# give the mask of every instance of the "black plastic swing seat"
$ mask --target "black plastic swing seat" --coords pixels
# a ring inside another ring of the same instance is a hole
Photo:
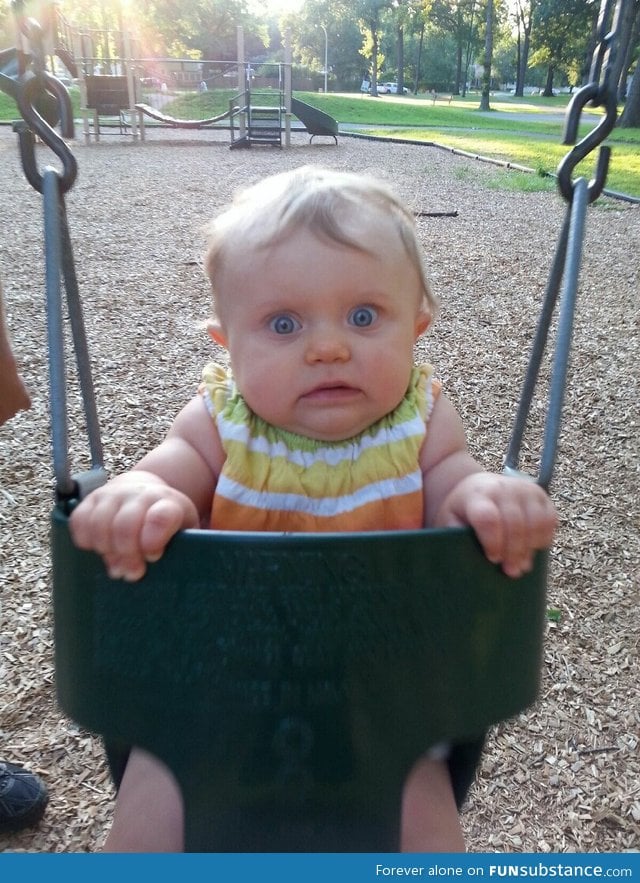
[[[450,764],[457,800],[461,802],[472,780],[487,728],[525,709],[535,700],[539,686],[545,602],[546,554],[539,555],[533,573],[511,581],[485,559],[472,533],[464,529],[381,534],[285,535],[190,531],[178,535],[140,583],[109,580],[99,558],[72,546],[66,516],[56,508],[52,519],[57,689],[62,709],[82,726],[104,736],[108,746],[141,745],[162,759],[177,777],[185,801],[185,849],[197,852],[374,852],[398,850],[401,788],[412,765],[432,744],[450,743]]]

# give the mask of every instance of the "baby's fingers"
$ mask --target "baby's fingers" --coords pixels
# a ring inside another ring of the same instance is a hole
[[[157,561],[163,553],[168,542],[175,533],[184,527],[194,526],[195,510],[191,512],[190,505],[185,505],[186,498],[163,498],[151,501],[143,499],[133,499],[120,509],[113,523],[111,553],[104,556],[110,576],[131,581],[139,580],[145,575],[147,563]]]
[[[77,547],[84,550],[93,551],[103,556],[110,551],[112,542],[112,523],[117,513],[119,504],[116,499],[108,495],[103,495],[96,491],[81,503],[71,514],[69,524],[72,540]]]
[[[506,526],[499,506],[491,497],[478,497],[469,500],[467,504],[467,522],[473,529],[483,549],[485,555],[492,563],[497,564],[503,561],[506,544]]]
[[[189,508],[179,504],[175,500],[161,499],[156,502],[148,510],[140,532],[140,547],[147,562],[157,561],[162,555],[167,544],[173,535],[182,529],[196,527],[198,523],[197,514],[193,506],[193,511]]]
[[[556,525],[556,514],[553,505],[544,492],[537,493],[530,485],[524,495],[500,495],[495,498],[477,500],[470,504],[470,521],[489,560],[501,566],[504,573],[511,577],[520,577],[532,569],[536,551],[551,546]]]

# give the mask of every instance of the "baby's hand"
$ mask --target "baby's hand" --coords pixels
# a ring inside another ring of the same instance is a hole
[[[511,577],[518,577],[531,570],[535,552],[551,545],[557,524],[557,514],[551,500],[542,488],[529,479],[479,472],[467,476],[458,483],[444,500],[436,519],[436,526],[450,527],[467,525],[473,528],[487,557],[492,563],[500,564],[504,573]]]
[[[110,577],[134,581],[143,578],[147,563],[159,560],[171,537],[181,529],[197,527],[199,523],[196,507],[188,497],[168,485],[154,474],[137,469],[116,478],[93,492],[77,506],[70,517],[70,528],[73,541],[80,548],[101,554]]]

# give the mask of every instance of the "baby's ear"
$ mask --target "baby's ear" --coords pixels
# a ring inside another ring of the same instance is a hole
[[[209,320],[206,325],[207,333],[216,343],[225,348],[227,348],[227,339],[218,320]]]
[[[432,318],[431,314],[424,310],[421,310],[416,317],[415,328],[415,333],[416,339],[426,332],[432,324]]]

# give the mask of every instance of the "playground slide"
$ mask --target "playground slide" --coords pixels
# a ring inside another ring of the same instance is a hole
[[[330,115],[292,96],[291,105],[292,113],[303,123],[311,137],[318,135],[333,136],[337,141],[338,129],[338,122]]]
[[[228,110],[214,117],[203,119],[180,119],[167,115],[156,109],[144,103],[139,103],[135,105],[138,111],[158,121],[175,128],[192,129],[199,129],[211,125],[230,116],[230,111]]]

